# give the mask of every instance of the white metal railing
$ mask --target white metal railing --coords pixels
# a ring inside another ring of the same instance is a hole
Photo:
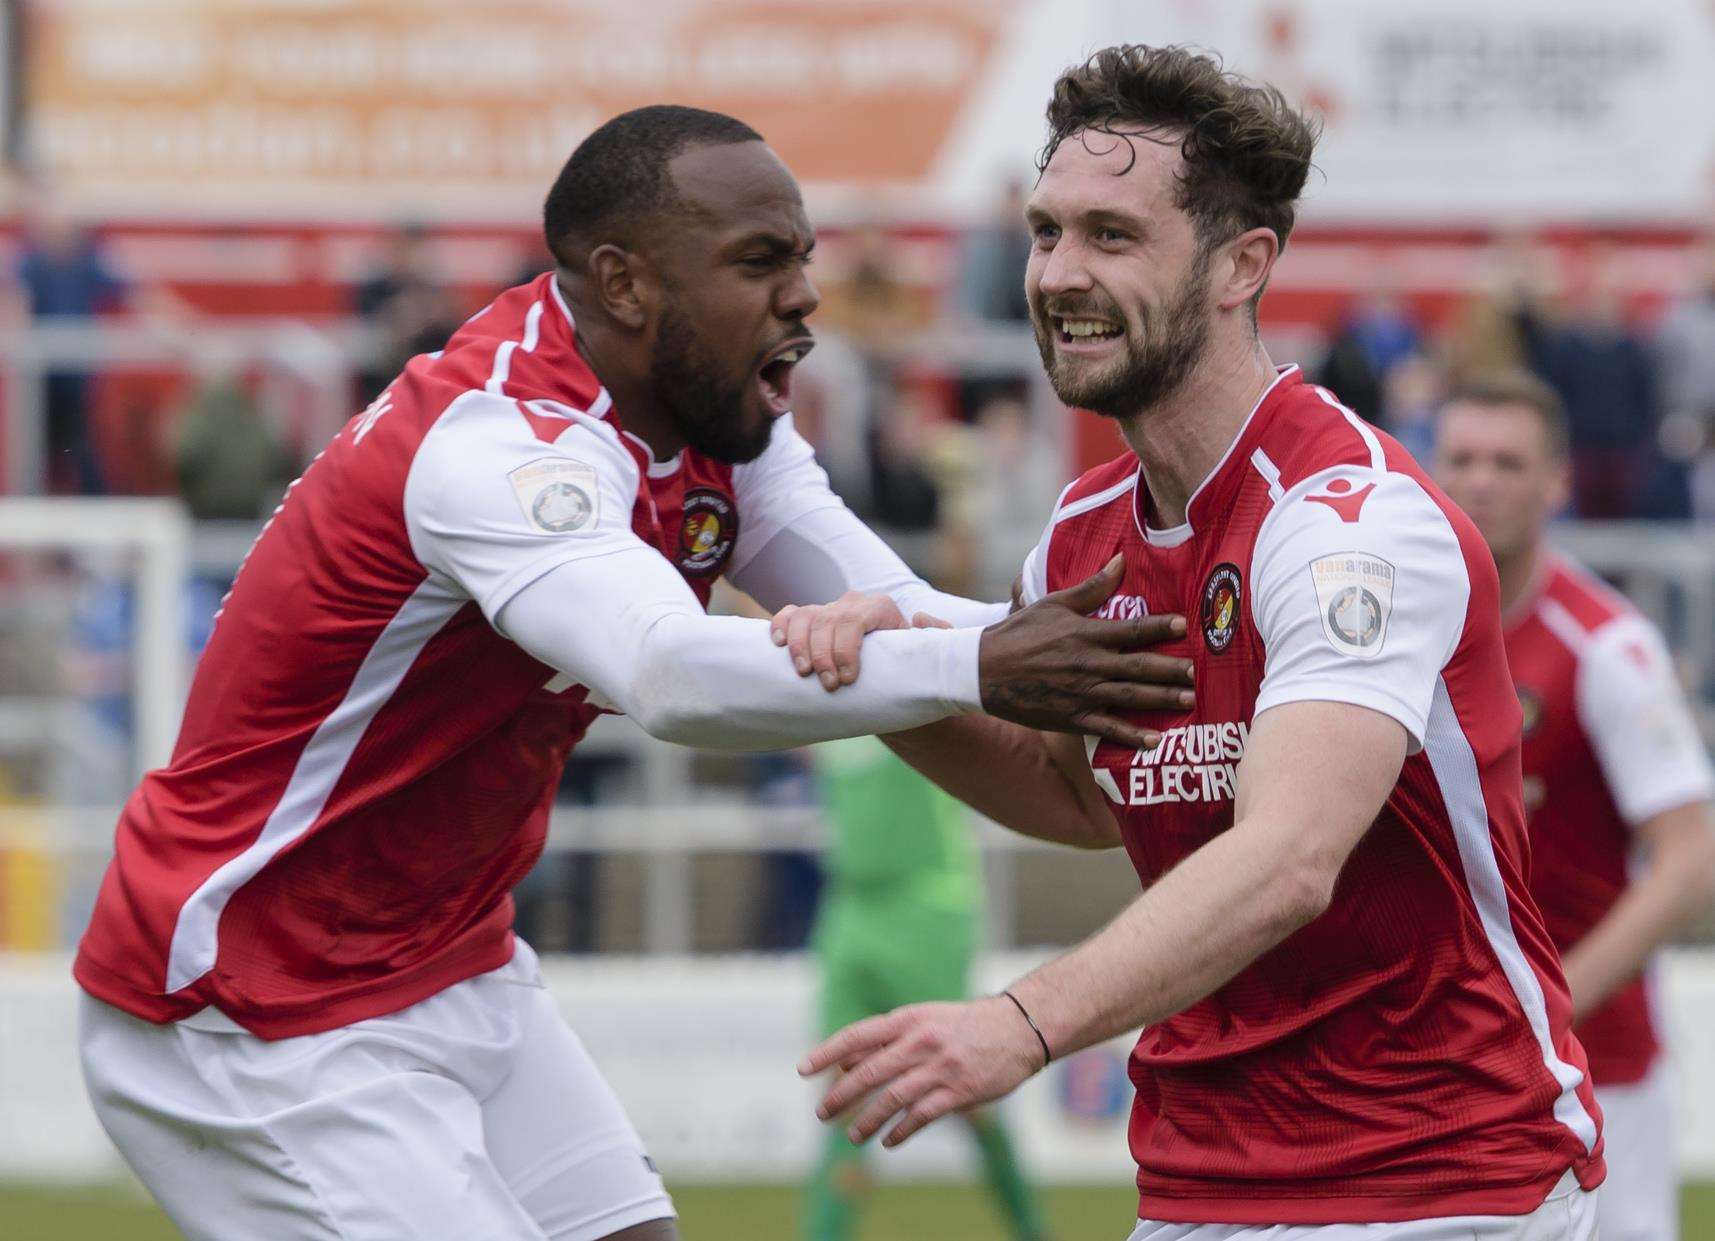
[[[623,801],[589,807],[561,806],[553,814],[548,848],[553,852],[585,851],[640,858],[644,869],[644,944],[650,951],[679,952],[692,948],[693,859],[698,856],[817,848],[822,824],[815,809],[756,805],[732,788],[699,781],[695,752],[655,741],[622,718],[607,717],[597,722],[579,755],[622,759],[627,772]],[[191,528],[170,501],[0,501],[0,549],[135,545],[138,549],[139,620],[134,637],[137,754],[158,762],[169,750],[182,702],[186,658],[181,584],[189,563],[211,570],[241,557],[253,532],[247,525]],[[1555,538],[1594,569],[1617,578],[1670,635],[1709,723],[1715,684],[1715,535],[1691,527],[1632,524],[1605,526],[1568,525],[1557,530]],[[98,867],[109,848],[117,807],[78,805],[69,801],[0,813],[0,845],[29,845]],[[978,823],[991,881],[990,915],[996,944],[1016,942],[1011,879],[1023,859],[1042,846]],[[14,699],[0,705],[0,741],[19,730],[42,730],[54,745],[77,746],[75,720],[52,700]]]
[[[280,320],[259,324],[238,320],[197,320],[181,324],[130,320],[41,320],[27,327],[0,331],[0,372],[5,382],[5,491],[17,496],[42,492],[45,480],[45,378],[53,372],[94,373],[117,367],[146,366],[201,371],[217,365],[260,366],[263,410],[284,443],[296,439],[282,423],[294,400],[286,385],[300,385],[308,408],[299,431],[305,441],[318,447],[334,434],[353,412],[350,384],[358,349],[369,348],[367,335],[354,342],[344,333],[338,339],[297,320]]]

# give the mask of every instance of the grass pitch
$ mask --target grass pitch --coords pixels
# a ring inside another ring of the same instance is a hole
[[[179,1235],[138,1191],[121,1188],[88,1189],[0,1186],[0,1237],[8,1241],[178,1241]],[[1005,1236],[1003,1225],[978,1187],[962,1184],[886,1186],[874,1194],[859,1235],[862,1241],[994,1241]],[[799,1234],[799,1190],[788,1186],[682,1186],[675,1189],[685,1241],[793,1241]],[[1043,1192],[1055,1241],[1122,1241],[1130,1227],[1136,1197],[1125,1187],[1057,1187]],[[1688,1241],[1715,1239],[1715,1182],[1688,1187],[1682,1200],[1682,1236]]]

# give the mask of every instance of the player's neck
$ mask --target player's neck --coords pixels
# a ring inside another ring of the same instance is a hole
[[[1499,590],[1498,595],[1499,609],[1503,618],[1510,621],[1536,588],[1540,574],[1547,562],[1547,550],[1540,536],[1508,554],[1495,554]]]
[[[647,363],[632,356],[634,345],[607,330],[598,315],[584,313],[576,298],[574,288],[562,278],[560,287],[572,304],[578,323],[574,344],[577,351],[611,397],[619,424],[624,430],[647,445],[655,461],[668,461],[685,447],[685,441],[673,421],[656,401]]]
[[[1243,340],[1224,350],[1212,345],[1208,355],[1181,387],[1155,406],[1120,421],[1122,432],[1141,463],[1151,505],[1150,523],[1164,530],[1184,523],[1190,497],[1216,468],[1277,373],[1261,343],[1246,333]]]

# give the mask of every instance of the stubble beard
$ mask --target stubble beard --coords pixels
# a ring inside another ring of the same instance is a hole
[[[736,382],[725,374],[714,352],[687,318],[671,308],[663,313],[650,370],[650,383],[657,403],[668,415],[688,447],[716,461],[733,464],[749,463],[761,455],[771,441],[772,423],[762,418],[755,430],[746,425],[746,400],[754,377],[748,374]]]
[[[1117,419],[1133,417],[1155,407],[1182,387],[1207,351],[1211,318],[1206,309],[1212,251],[1200,249],[1191,268],[1164,308],[1144,307],[1142,340],[1127,332],[1124,355],[1097,372],[1078,372],[1076,359],[1061,357],[1055,346],[1055,334],[1045,302],[1032,306],[1032,326],[1045,372],[1057,396],[1066,405]],[[1115,319],[1108,307],[1063,300],[1055,305],[1055,314],[1074,317],[1081,311]]]

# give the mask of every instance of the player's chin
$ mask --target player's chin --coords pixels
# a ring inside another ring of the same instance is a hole
[[[1124,356],[1107,356],[1093,357],[1083,353],[1071,355],[1056,353],[1050,378],[1058,395],[1068,404],[1083,405],[1086,401],[1096,399],[1096,394],[1107,390],[1116,375],[1124,369]]]
[[[743,464],[754,460],[764,452],[771,441],[774,423],[785,411],[776,412],[772,406],[753,393],[742,405],[729,434],[722,457],[730,464]]]

